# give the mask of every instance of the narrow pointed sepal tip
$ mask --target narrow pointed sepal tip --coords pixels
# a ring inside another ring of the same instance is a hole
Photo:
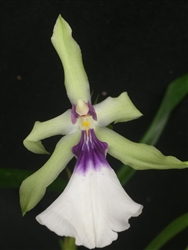
[[[27,212],[31,210],[32,209],[28,209],[28,206],[25,204],[23,204],[23,199],[21,199],[21,194],[20,197],[20,205],[22,216],[23,218]]]
[[[41,183],[41,179],[38,178],[37,172],[36,172],[30,176],[23,181],[20,187],[19,193],[20,197],[20,205],[23,216],[24,215],[29,211],[34,208],[37,204],[43,197],[45,193],[46,189],[47,188],[43,185],[38,183]]]
[[[23,218],[27,212],[26,210],[22,210],[21,208],[22,216]]]
[[[30,140],[26,138],[23,142],[23,145],[30,151],[37,154],[50,154],[45,148],[42,143],[41,141],[30,141]]]
[[[53,30],[53,34],[51,38],[51,41],[63,65],[64,71],[65,81],[65,85],[68,97],[72,104],[76,104],[78,99],[81,98],[86,102],[90,101],[90,89],[88,80],[87,75],[85,71],[82,59],[82,54],[79,46],[72,36],[72,30],[68,23],[59,15],[56,22]]]

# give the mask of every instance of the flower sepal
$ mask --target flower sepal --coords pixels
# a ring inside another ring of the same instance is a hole
[[[109,97],[100,103],[94,105],[95,110],[97,114],[97,125],[100,126],[106,126],[113,122],[115,123],[124,122],[130,121],[138,118],[142,116],[142,113],[138,110],[130,99],[127,93],[128,92],[124,92],[119,95],[119,96],[115,98]]]
[[[81,98],[86,102],[90,101],[90,91],[88,79],[87,74],[86,74],[82,60],[82,56],[81,51],[79,46],[72,36],[72,32],[71,28],[67,22],[59,15],[54,27],[53,34],[51,38],[52,43],[54,47],[60,58],[63,65],[65,77],[65,85],[68,97],[72,104],[76,104],[78,99]]]
[[[77,124],[73,125],[71,119],[71,111],[70,109],[68,110],[62,114],[52,119],[42,122],[36,121],[30,134],[24,139],[23,143],[26,148],[30,151],[37,154],[49,154],[49,153],[44,147],[41,141],[42,140],[52,136],[69,134],[73,133],[77,131],[78,126]]]
[[[187,168],[187,165],[175,157],[173,156],[166,156],[161,153],[158,149],[153,146],[141,143],[136,143],[131,141],[127,139],[115,132],[107,128],[97,127],[96,130],[96,134],[99,139],[107,142],[109,146],[108,151],[109,154],[123,163],[131,167],[136,170],[141,170],[156,169],[160,170],[171,169],[182,169]]]
[[[43,197],[46,191],[46,189],[58,176],[61,173],[68,163],[73,157],[72,148],[78,141],[80,137],[80,131],[69,135],[62,138],[57,144],[55,149],[53,153],[47,162],[37,171],[31,175],[23,181],[20,187],[20,204],[23,215],[30,210],[35,207],[38,203]]]

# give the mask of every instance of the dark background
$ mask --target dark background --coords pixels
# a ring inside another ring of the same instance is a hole
[[[187,42],[187,1],[62,1],[46,2],[36,1],[8,2],[2,1],[2,63],[3,67],[2,90],[3,110],[2,114],[3,122],[2,136],[3,140],[3,157],[2,166],[8,168],[17,168],[38,170],[46,161],[49,156],[35,155],[26,150],[22,144],[23,139],[27,136],[36,120],[45,121],[60,114],[70,107],[63,83],[64,77],[61,63],[50,41],[54,24],[59,13],[65,18],[73,29],[73,36],[82,49],[84,65],[95,96],[103,91],[107,91],[107,96],[117,97],[122,91],[127,91],[133,102],[144,115],[141,119],[130,122],[116,125],[115,130],[133,141],[139,141],[151,121],[157,110],[167,86],[171,81],[187,72],[188,59]],[[141,250],[166,226],[173,220],[187,211],[187,170],[179,170],[157,171],[147,170],[149,171],[140,171],[124,186],[131,198],[144,206],[143,214],[130,220],[131,226],[129,230],[119,234],[119,239],[104,249]],[[57,197],[56,193],[47,192],[42,201],[22,219],[20,211],[18,189],[2,189],[1,202],[1,250],[59,250],[58,237],[36,222],[35,216],[42,211]],[[184,161],[187,160],[187,123],[186,118],[188,101],[186,97],[174,111],[156,147],[167,155],[173,155]],[[187,232],[184,231],[168,243],[163,249],[178,250],[185,249],[187,242]],[[59,137],[55,137],[45,140],[46,148],[52,152]],[[121,163],[109,157],[110,164],[116,172]],[[107,97],[100,95],[100,101]]]

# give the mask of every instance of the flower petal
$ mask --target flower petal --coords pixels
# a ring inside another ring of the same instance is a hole
[[[90,101],[90,92],[88,80],[83,64],[82,59],[81,51],[79,46],[73,38],[72,35],[72,31],[68,23],[59,15],[53,30],[53,35],[51,39],[52,43],[56,50],[60,58],[64,68],[65,82],[66,91],[71,103],[76,104],[78,99],[81,98],[86,102]]]
[[[90,166],[84,174],[78,171],[74,172],[67,186],[62,194],[43,212],[36,217],[37,221],[41,224],[46,226],[60,236],[70,236],[76,239],[76,245],[83,245],[90,249],[97,247],[104,247],[110,244],[118,237],[117,232],[119,232],[128,229],[130,225],[129,225],[128,221],[131,216],[138,216],[142,210],[142,206],[134,202],[127,194],[122,187],[113,169],[108,165],[102,164],[99,166]]]
[[[45,193],[46,189],[57,177],[71,159],[72,159],[73,155],[71,148],[77,143],[80,137],[80,131],[77,132],[66,136],[65,136],[58,142],[54,151],[51,157],[50,158],[40,169],[30,176],[23,181],[20,188],[20,202],[23,214],[35,207],[40,200],[41,200]]]
[[[71,133],[77,131],[77,124],[73,125],[71,121],[71,110],[67,110],[66,112],[59,116],[44,122],[38,122],[40,121],[35,122],[34,126],[32,130],[28,136],[27,136],[23,142],[24,146],[33,153],[42,154],[48,153],[45,149],[43,145],[40,140],[56,135],[61,134],[63,135]]]
[[[128,92],[123,92],[121,95],[116,98],[109,97],[102,102],[94,106],[95,110],[96,111],[98,120],[97,123],[100,126],[106,126],[111,123],[115,121],[115,123],[120,122],[124,122],[138,118],[143,115],[142,114],[134,105],[130,99],[127,93]]]
[[[141,212],[142,206],[134,202],[126,193],[122,187],[115,173],[106,160],[106,152],[108,147],[107,143],[99,141],[95,135],[94,130],[92,129],[87,131],[82,131],[82,135],[79,143],[71,149],[76,156],[77,160],[75,168],[71,178],[66,188],[56,201],[36,218],[39,223],[46,226],[60,236],[70,236],[76,238],[76,245],[83,245],[88,248],[101,247],[107,246],[117,239],[117,232],[125,230],[129,228],[129,224],[128,221],[131,216],[138,216]]]
[[[137,170],[154,169],[182,169],[188,167],[178,159],[172,156],[166,156],[162,154],[159,150],[152,146],[140,143],[136,143],[129,140],[109,129],[105,128],[97,127],[95,131],[98,138],[103,141],[107,142],[109,146],[108,153],[122,162]]]

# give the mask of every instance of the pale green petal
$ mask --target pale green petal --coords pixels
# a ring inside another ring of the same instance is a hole
[[[123,92],[121,95],[116,98],[109,97],[102,102],[94,106],[95,110],[97,114],[97,124],[101,126],[106,126],[111,123],[115,121],[115,123],[120,122],[124,122],[138,118],[143,115],[142,114],[134,105],[130,99],[127,93],[128,92]]]
[[[97,137],[102,141],[107,142],[109,147],[108,149],[108,153],[119,160],[123,163],[137,170],[156,169],[182,169],[187,167],[183,162],[172,156],[165,156],[158,150],[152,146],[140,143],[136,143],[129,140],[120,135],[113,131],[107,128],[96,127],[96,133]]]
[[[35,207],[40,200],[41,200],[45,193],[47,188],[58,176],[66,166],[71,159],[73,158],[72,147],[77,144],[80,138],[80,130],[78,132],[65,136],[58,142],[54,151],[52,155],[48,161],[37,171],[22,182],[20,189],[20,203],[23,215],[28,211]]]
[[[73,38],[72,35],[72,31],[68,23],[59,15],[59,16],[54,27],[53,34],[51,39],[52,43],[56,50],[60,58],[64,68],[65,81],[65,85],[68,97],[72,103],[76,104],[79,98],[83,99],[85,102],[90,101],[90,92],[88,80],[83,64],[82,59],[81,51],[79,46]]]
[[[71,112],[72,111],[68,110],[66,112],[59,116],[44,122],[38,122],[40,121],[35,122],[34,126],[32,130],[28,136],[26,138],[23,143],[25,147],[33,153],[42,154],[48,153],[45,149],[41,142],[41,140],[58,134],[63,135],[71,133],[77,131],[77,124],[73,125],[71,121]]]

